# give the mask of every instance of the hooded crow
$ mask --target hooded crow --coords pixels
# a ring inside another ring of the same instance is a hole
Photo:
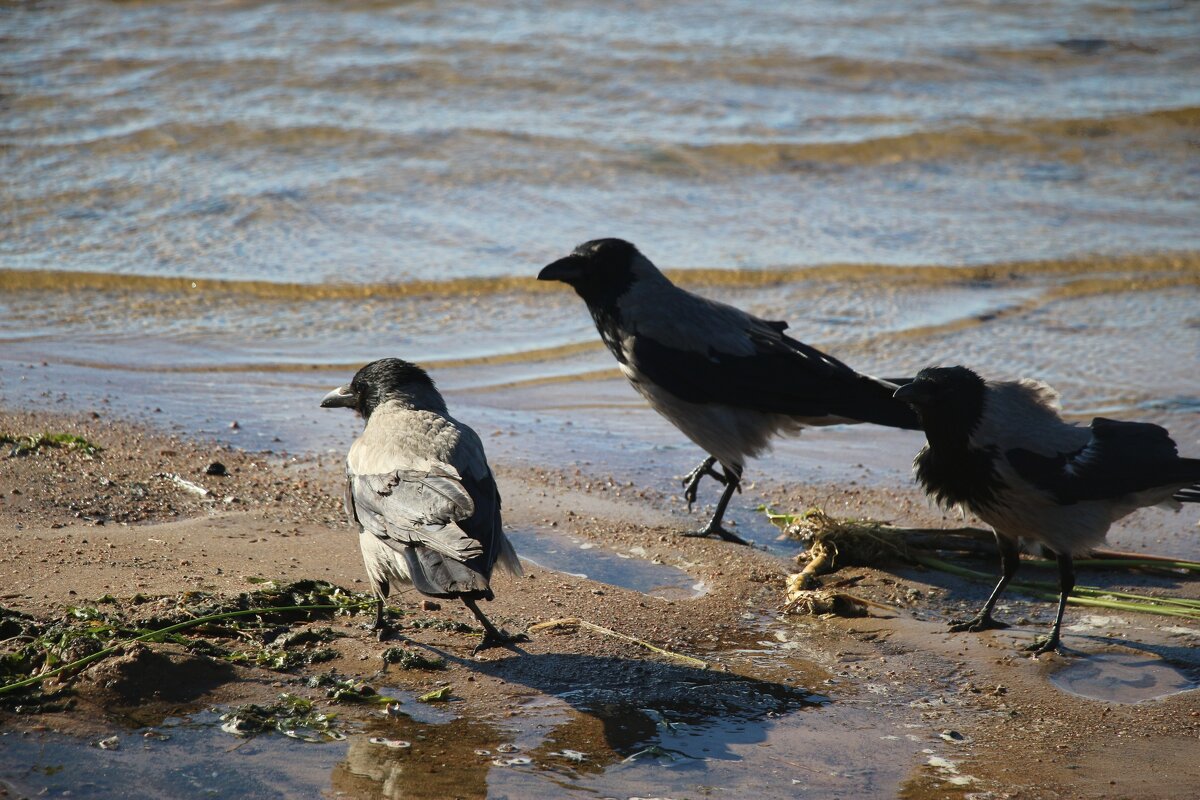
[[[410,583],[421,593],[433,598],[460,598],[482,625],[486,634],[476,651],[527,639],[523,636],[512,637],[498,630],[479,608],[476,601],[494,599],[489,580],[497,562],[514,576],[523,574],[519,560],[502,527],[500,497],[479,437],[472,429],[449,415],[444,400],[428,375],[422,368],[398,358],[376,360],[360,369],[350,384],[331,391],[321,402],[323,408],[344,407],[358,412],[366,426],[348,452],[345,504],[350,520],[359,528],[359,541],[368,577],[378,598],[374,629],[385,636],[384,601],[393,582]]]
[[[1167,430],[1154,424],[1094,418],[1088,428],[1068,423],[1059,418],[1059,395],[1045,383],[1027,379],[1013,382],[986,381],[965,366],[926,368],[894,395],[914,407],[927,434],[927,444],[913,461],[917,482],[943,507],[964,506],[993,527],[1001,557],[1002,577],[976,617],[952,624],[953,631],[976,631],[1008,627],[991,616],[998,598],[1019,567],[1018,540],[1035,541],[1054,553],[1059,569],[1060,597],[1050,637],[1032,647],[1038,655],[1058,648],[1065,604],[1074,586],[1072,555],[1084,554],[1102,542],[1112,523],[1142,507],[1158,505],[1179,509],[1181,502],[1200,502],[1200,459],[1180,458]]]
[[[692,294],[676,286],[629,242],[612,238],[589,241],[543,269],[537,278],[570,284],[586,303],[602,339],[635,389],[662,415],[709,455],[684,481],[684,496],[691,509],[701,479],[707,474],[725,486],[713,516],[702,530],[684,535],[718,537],[742,544],[747,543],[721,526],[724,512],[741,479],[746,459],[763,453],[777,434],[796,434],[802,427],[866,422],[918,430],[919,424],[911,409],[892,397],[898,384],[858,373],[841,362],[784,334],[787,322],[763,320],[731,306]],[[719,462],[722,474],[713,468]]]

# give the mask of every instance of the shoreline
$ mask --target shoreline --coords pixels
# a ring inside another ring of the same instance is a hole
[[[505,499],[505,527],[533,531],[553,529],[614,553],[675,567],[704,583],[708,591],[692,600],[668,600],[530,565],[523,580],[497,575],[489,616],[512,631],[571,616],[710,663],[705,675],[812,693],[829,701],[801,715],[833,751],[863,754],[882,747],[897,763],[859,766],[868,776],[831,778],[805,729],[774,722],[758,746],[785,758],[811,758],[821,778],[793,770],[801,788],[779,776],[750,777],[751,755],[742,773],[722,759],[706,762],[712,771],[731,769],[764,797],[823,790],[880,797],[1179,797],[1200,779],[1192,755],[1200,733],[1200,693],[1192,690],[1134,704],[1082,697],[1057,688],[1052,675],[1093,663],[1103,687],[1107,661],[1137,655],[1162,662],[1140,673],[1166,682],[1172,669],[1193,688],[1200,669],[1200,625],[1069,607],[1064,644],[1087,654],[1030,659],[1018,649],[1049,620],[1050,604],[1006,594],[1000,612],[1015,628],[978,635],[946,633],[945,619],[978,605],[990,587],[910,567],[845,567],[825,582],[854,580],[852,592],[892,610],[857,619],[778,616],[788,564],[780,555],[674,535],[692,518],[656,487],[630,487],[601,475],[602,467],[550,470],[492,461]],[[100,597],[166,596],[185,589],[229,597],[253,588],[250,579],[322,579],[359,592],[365,587],[356,543],[340,513],[339,459],[284,460],[80,415],[0,413],[0,429],[32,426],[75,433],[105,447],[93,461],[58,449],[0,461],[0,568],[8,576],[3,606],[44,618]],[[601,771],[577,770],[565,778],[576,783],[619,781],[611,766],[627,755],[595,706],[631,684],[650,686],[650,701],[674,709],[674,684],[697,679],[687,668],[627,641],[583,631],[535,634],[520,654],[493,650],[471,660],[472,636],[432,628],[403,628],[404,642],[379,643],[360,629],[358,617],[329,623],[346,635],[334,641],[335,660],[284,674],[246,666],[185,704],[196,709],[272,699],[283,686],[302,693],[303,678],[328,669],[376,682],[384,648],[402,645],[442,655],[447,668],[433,673],[388,669],[383,684],[414,695],[446,683],[454,688],[449,710],[461,721],[514,724],[527,750],[543,740],[575,737]],[[772,507],[797,511],[819,496],[832,514],[896,519],[937,528],[960,524],[929,508],[914,487],[898,489],[860,481],[852,485],[768,486],[747,490]],[[103,674],[105,660],[75,679],[80,698],[74,710],[30,715],[0,711],[6,730],[64,731],[85,746],[127,714],[96,688],[88,673]],[[449,601],[433,612],[410,590],[388,601],[409,619],[471,620],[465,609]],[[216,485],[219,497],[207,502],[157,474]],[[1187,526],[1182,514],[1133,520],[1148,530]],[[337,707],[350,725],[379,725],[376,712]],[[1197,597],[1196,581],[1150,582],[1167,593]],[[216,459],[227,465],[229,478],[201,478],[203,468]],[[552,796],[537,769],[527,776],[535,796]],[[562,699],[589,686],[601,695],[575,705]],[[1080,572],[1082,581],[1121,585],[1121,579]],[[493,765],[482,782],[500,780]]]

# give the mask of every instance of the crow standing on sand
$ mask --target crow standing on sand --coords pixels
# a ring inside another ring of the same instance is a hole
[[[898,389],[895,396],[914,406],[929,440],[914,461],[915,476],[927,493],[943,506],[963,505],[993,527],[1001,556],[1002,577],[976,618],[952,624],[953,631],[977,631],[1008,626],[991,618],[996,601],[1017,570],[1019,562],[1018,540],[1023,538],[1043,545],[1055,554],[1059,571],[1060,597],[1055,621],[1047,641],[1033,645],[1037,654],[1058,649],[1065,603],[1074,586],[1073,555],[1086,553],[1102,541],[1112,523],[1142,507],[1161,504],[1178,510],[1180,502],[1200,502],[1200,459],[1180,458],[1167,430],[1153,424],[1095,418],[1087,428],[1063,422],[1058,414],[1058,394],[1046,384],[1028,379],[1014,382],[985,381],[970,369],[957,367],[923,369],[912,382]]]
[[[499,494],[479,437],[472,429],[451,417],[438,390],[423,368],[399,359],[391,358],[371,362],[358,371],[350,384],[329,392],[320,406],[353,408],[365,420],[365,428],[350,448],[347,461],[346,510],[360,533],[359,541],[368,577],[379,600],[374,628],[382,639],[387,630],[383,603],[393,582],[411,583],[420,593],[434,598],[461,598],[486,631],[475,651],[525,640],[524,636],[512,637],[498,630],[479,608],[476,601],[494,599],[488,581],[497,562],[517,577],[523,573],[518,558],[502,529]]]
[[[689,510],[701,479],[707,474],[726,486],[712,517],[703,529],[684,535],[718,537],[742,544],[746,542],[720,525],[733,491],[738,488],[746,459],[766,451],[774,435],[797,433],[802,427],[865,422],[910,429],[920,428],[916,417],[906,405],[892,398],[898,384],[858,373],[841,362],[784,334],[788,323],[762,320],[731,306],[697,296],[677,287],[630,243],[619,239],[599,239],[582,244],[569,255],[543,268],[537,279],[561,281],[573,287],[586,303],[602,339],[617,360],[623,373],[652,406],[709,455],[684,481]],[[719,461],[723,474],[713,469]]]

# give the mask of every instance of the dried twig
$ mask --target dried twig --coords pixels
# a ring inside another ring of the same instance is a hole
[[[533,625],[527,630],[531,633],[541,632],[562,633],[567,633],[582,627],[605,635],[637,644],[653,652],[687,663],[700,669],[708,669],[710,665],[706,661],[662,648],[649,643],[645,641],[575,617],[551,620]]]

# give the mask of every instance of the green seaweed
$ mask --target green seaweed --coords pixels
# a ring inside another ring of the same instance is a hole
[[[304,628],[287,632],[275,639],[272,646],[287,648],[301,646],[306,644],[329,643],[338,638],[343,638],[345,634],[327,627],[319,628]]]
[[[11,445],[8,457],[21,457],[34,454],[44,449],[64,449],[82,453],[86,458],[91,458],[104,449],[78,435],[62,433],[45,433],[23,436],[0,433],[0,445]]]
[[[290,651],[282,650],[276,651],[264,650],[258,652],[254,659],[255,665],[278,671],[288,671],[311,663],[331,660],[337,657],[336,651],[329,650],[315,651]]]
[[[397,647],[387,648],[381,655],[385,663],[395,665],[404,670],[418,669],[427,670],[440,670],[445,669],[446,665],[443,659],[425,654],[412,649]]]
[[[307,685],[311,688],[326,688],[326,697],[334,702],[360,703],[365,704],[386,704],[400,702],[395,698],[378,693],[375,689],[364,681],[356,679],[339,677],[334,671],[323,675],[308,678]]]
[[[240,706],[222,715],[222,730],[239,737],[250,737],[265,733],[276,732],[295,739],[312,743],[344,739],[346,735],[335,726],[336,714],[318,710],[311,700],[287,693],[281,693],[277,702],[269,706],[250,704]]]
[[[418,697],[419,701],[428,703],[431,702],[447,702],[450,698],[453,687],[448,684]]]
[[[329,627],[289,630],[286,625],[365,611],[374,606],[374,599],[323,581],[303,580],[284,584],[271,583],[255,591],[223,599],[200,591],[156,599],[138,596],[123,604],[110,596],[100,598],[103,608],[93,605],[69,607],[59,620],[42,621],[0,606],[0,699],[27,707],[45,678],[68,678],[86,666],[136,641],[173,642],[198,655],[282,671],[338,658],[336,649],[313,646],[331,642],[341,635]],[[222,644],[220,640],[235,640],[239,650]]]

